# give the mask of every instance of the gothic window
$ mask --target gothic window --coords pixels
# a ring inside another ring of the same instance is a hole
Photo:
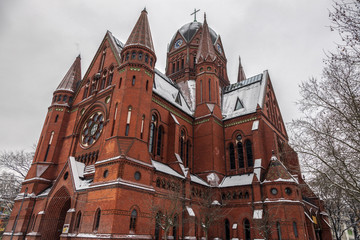
[[[230,223],[228,219],[225,219],[225,237],[226,235],[225,239],[227,240],[230,240]]]
[[[181,62],[181,69],[184,69],[184,59],[182,59]]]
[[[146,84],[146,91],[148,91],[148,85],[149,81],[147,79]]]
[[[136,85],[135,84],[136,77],[134,76],[133,75],[132,82],[132,86]]]
[[[152,153],[153,153],[155,142],[155,135],[157,122],[157,118],[155,114],[153,114],[151,118],[150,128],[149,139],[149,152]]]
[[[114,73],[110,73],[108,77],[107,87],[108,86],[110,86],[112,84],[113,74]]]
[[[145,63],[148,63],[148,59],[149,57],[147,53],[145,56]]]
[[[203,99],[203,95],[202,88],[203,90],[202,84],[202,80],[200,80],[200,103],[202,103]]]
[[[138,60],[141,61],[143,56],[143,53],[141,52],[139,52],[138,56]]]
[[[279,222],[277,222],[276,225],[277,230],[278,240],[282,240],[281,227]]]
[[[67,95],[65,95],[64,95],[63,100],[65,103],[67,99]]]
[[[120,78],[119,83],[118,89],[119,88],[120,89],[122,82],[122,78]]]
[[[82,217],[81,211],[78,211],[78,213],[76,217],[75,225],[74,229],[75,231],[79,229],[81,220],[81,215]]]
[[[106,80],[106,78],[107,77],[103,76],[100,87],[100,89],[104,89]]]
[[[237,146],[238,160],[239,168],[244,168],[244,162],[243,147],[241,140],[241,135],[238,135],[237,138],[237,142],[238,140]]]
[[[209,101],[211,101],[211,79],[208,80],[209,88]]]
[[[180,153],[181,159],[184,159],[184,149],[185,135],[185,131],[183,130],[181,130],[180,137]]]
[[[125,136],[128,136],[129,132],[129,127],[131,118],[131,114],[132,108],[130,105],[128,108],[127,122],[126,123]]]
[[[173,222],[174,223],[173,228],[173,239],[175,240],[179,239],[177,237],[178,234],[177,233],[178,217],[177,214],[176,216],[175,214]]]
[[[141,128],[140,131],[141,129],[140,133],[140,137],[142,140],[143,136],[144,124],[145,115],[142,116]]]
[[[251,240],[250,224],[249,220],[247,219],[245,219],[244,222],[244,226],[245,240]]]
[[[253,160],[252,145],[251,141],[249,139],[245,141],[246,154],[247,158],[247,163],[248,167],[253,167]]]
[[[56,115],[54,123],[55,121],[55,124],[58,120],[59,115]]]
[[[88,81],[85,86],[84,91],[83,99],[85,99],[87,97],[89,86],[89,81]]]
[[[101,210],[98,208],[96,211],[94,221],[93,230],[96,231],[98,230],[100,224]]]
[[[172,63],[172,73],[176,72],[175,71],[175,63]]]
[[[45,154],[44,161],[44,163],[47,159],[51,144],[53,139],[54,133],[54,131],[52,131],[50,137],[47,149]]]
[[[153,62],[153,58],[150,58],[150,65],[152,68]]]
[[[244,198],[247,199],[249,198],[249,194],[247,190],[244,195]]]
[[[294,220],[293,225],[293,229],[295,238],[296,237],[298,237],[298,231],[296,222]]]
[[[135,209],[131,212],[130,221],[130,230],[135,231],[136,227],[137,215],[137,211]]]
[[[136,52],[134,52],[136,51],[132,52],[131,60],[132,58],[132,60],[136,59]]]
[[[162,145],[163,133],[164,131],[162,126],[160,126],[158,132],[157,147],[157,153],[155,153],[159,156],[161,156]]]
[[[126,54],[126,61],[129,60],[130,54],[128,51]]]
[[[118,105],[118,103],[115,104],[115,109],[114,114],[112,127],[111,132],[111,136],[113,136],[114,132],[115,125],[117,113]]]
[[[194,56],[193,61],[193,67],[195,70],[196,64],[196,56]]]
[[[231,143],[229,144],[229,148],[230,164],[230,169],[235,169],[235,160],[234,147],[233,143]]]
[[[190,149],[190,140],[188,140],[186,144],[186,156],[185,163],[186,167],[189,167],[189,163]]]
[[[62,95],[59,95],[57,100],[58,102],[61,101]]]
[[[99,67],[99,73],[103,68],[104,63],[105,59],[105,55],[106,55],[105,47],[102,53],[101,61]]]
[[[69,97],[69,104],[71,104],[73,100],[73,98],[71,97]]]

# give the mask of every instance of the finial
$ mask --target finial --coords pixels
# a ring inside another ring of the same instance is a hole
[[[146,12],[147,14],[146,5],[143,10],[143,12]]]
[[[239,54],[239,63],[241,66],[241,58]]]
[[[206,12],[204,12],[204,23],[206,20]]]
[[[196,13],[200,11],[200,9],[196,10],[196,8],[194,8],[194,12],[189,15],[194,15],[194,22],[197,22],[196,17]]]

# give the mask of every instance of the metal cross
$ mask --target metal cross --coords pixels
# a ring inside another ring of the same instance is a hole
[[[190,15],[194,15],[194,22],[197,22],[196,17],[196,13],[200,11],[200,9],[196,10],[196,8],[195,8],[193,13]]]

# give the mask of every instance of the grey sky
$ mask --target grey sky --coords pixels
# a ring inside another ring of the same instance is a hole
[[[228,61],[228,70],[230,81],[234,84],[237,74],[238,58],[240,54],[247,78],[268,69],[277,97],[284,121],[288,122],[300,116],[294,102],[299,99],[298,84],[312,76],[319,77],[323,66],[324,51],[335,49],[334,43],[339,39],[336,33],[329,31],[328,9],[331,9],[331,0],[240,0],[218,1],[206,0],[202,1],[186,0],[180,1],[152,0],[130,1],[108,0],[102,1],[74,0],[0,0],[0,112],[0,150],[11,149],[31,149],[32,143],[37,143],[47,110],[52,98],[52,93],[60,82],[78,54],[82,55],[82,73],[84,74],[107,30],[111,31],[119,40],[125,42],[137,20],[142,9],[146,6],[157,57],[156,67],[164,73],[167,45],[177,30],[183,25],[193,20],[190,14],[194,8],[201,8],[198,21],[203,22],[203,13],[207,12],[207,20],[210,27],[220,34]]]

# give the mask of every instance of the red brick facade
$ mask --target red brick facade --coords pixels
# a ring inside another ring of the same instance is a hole
[[[230,85],[226,68],[227,61],[220,37],[205,23],[192,22],[179,29],[170,43],[167,58],[166,76],[154,68],[157,57],[154,51],[146,10],[143,10],[127,42],[123,44],[108,31],[82,80],[79,56],[56,90],[43,127],[33,162],[16,202],[3,239],[44,239],[160,239],[167,234],[172,239],[200,239],[208,235],[208,239],[331,239],[331,234],[321,202],[302,179],[297,155],[287,143],[288,138],[267,70],[247,80],[240,64],[238,82]],[[166,232],[156,223],[159,216],[170,218],[174,224]]]

